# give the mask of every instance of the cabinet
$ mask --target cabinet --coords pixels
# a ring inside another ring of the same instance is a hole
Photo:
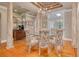
[[[24,30],[13,30],[13,36],[14,40],[18,40],[22,39],[26,37],[25,32]]]

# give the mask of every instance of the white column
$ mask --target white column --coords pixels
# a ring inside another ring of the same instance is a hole
[[[35,34],[39,34],[39,31],[41,27],[41,12],[43,11],[39,10],[35,20]]]
[[[76,39],[77,34],[76,30],[77,30],[76,26],[77,18],[77,3],[73,3],[72,6],[72,37],[73,43],[72,44],[74,48],[77,48],[76,42],[77,44],[77,37]]]
[[[77,46],[77,55],[79,58],[79,2],[77,5],[77,44],[76,42]]]
[[[1,14],[0,16],[0,46],[1,44]]]
[[[13,6],[11,2],[9,2],[8,5],[8,12],[7,10],[8,14],[7,12],[8,20],[8,33],[7,38],[8,36],[7,41],[7,48],[13,48]]]
[[[1,13],[0,15],[0,46],[1,44]]]

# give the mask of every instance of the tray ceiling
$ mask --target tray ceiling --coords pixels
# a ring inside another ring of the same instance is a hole
[[[45,10],[45,9],[49,10],[62,7],[63,5],[61,3],[57,2],[33,2],[34,5],[41,9]]]

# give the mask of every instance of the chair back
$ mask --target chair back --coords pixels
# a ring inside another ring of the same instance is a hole
[[[63,34],[63,30],[62,29],[58,29],[57,32],[57,34],[56,45],[63,45],[63,39],[62,41]]]
[[[56,31],[58,30],[54,29],[51,29],[51,35],[56,35]]]
[[[58,39],[62,39],[63,35],[63,30],[62,29],[58,29],[57,31],[57,35]]]
[[[40,46],[43,48],[48,47],[49,41],[49,31],[45,29],[43,30],[41,30],[40,33]]]

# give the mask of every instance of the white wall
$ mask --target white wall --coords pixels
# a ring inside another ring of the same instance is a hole
[[[71,39],[72,37],[72,11],[68,11],[64,13],[64,37],[67,38]]]
[[[0,27],[1,31],[1,40],[0,38],[1,42],[3,42],[7,40],[7,9],[5,7],[1,6],[0,7],[1,19],[1,29]]]
[[[65,12],[61,14],[62,18],[62,19],[64,22],[64,37],[67,38],[69,39],[67,40],[72,39],[72,11],[70,10],[66,10],[68,11],[63,11]],[[54,16],[50,16],[52,17],[50,21],[50,17],[48,20],[48,26],[49,30],[51,28],[53,28],[53,24],[57,21],[61,19],[59,18],[55,19]],[[55,15],[55,14],[54,13],[54,15]]]

